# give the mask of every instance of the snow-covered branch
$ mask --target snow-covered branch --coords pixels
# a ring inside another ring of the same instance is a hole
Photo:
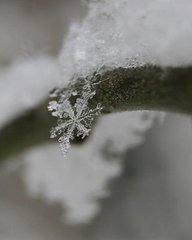
[[[104,108],[102,109],[103,113],[109,113],[133,110],[156,110],[178,112],[188,114],[192,114],[192,67],[163,68],[151,66],[142,66],[144,67],[126,69],[120,68],[97,76],[97,80],[101,83],[97,85],[96,95],[90,100],[89,105],[91,107],[100,102]],[[0,159],[2,160],[16,153],[22,152],[28,148],[41,143],[50,141],[49,136],[49,132],[52,126],[54,126],[54,120],[47,111],[47,100],[44,103],[38,106],[27,114],[16,119],[3,128],[0,132]],[[81,80],[78,80],[76,85],[81,84]]]

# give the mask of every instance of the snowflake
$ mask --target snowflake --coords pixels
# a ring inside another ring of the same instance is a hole
[[[96,93],[94,90],[92,93],[90,87],[85,87],[83,92],[82,92],[80,97],[77,97],[74,106],[72,104],[69,98],[65,98],[65,95],[60,95],[60,101],[52,101],[49,103],[48,110],[52,112],[52,116],[57,117],[58,121],[57,120],[58,125],[51,130],[51,138],[56,138],[54,137],[60,136],[58,140],[60,142],[60,146],[63,153],[65,157],[70,148],[70,141],[77,137],[81,136],[83,138],[88,135],[91,129],[91,124],[94,120],[94,116],[98,115],[101,112],[102,108],[99,103],[93,110],[88,107],[88,101],[93,98]],[[77,91],[73,91],[71,94],[73,97],[79,95]]]

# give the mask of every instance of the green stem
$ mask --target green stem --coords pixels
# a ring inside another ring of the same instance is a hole
[[[96,94],[93,99],[90,100],[89,105],[94,108],[99,102],[104,106],[103,113],[108,113],[133,110],[155,110],[175,112],[190,114],[192,113],[192,67],[185,67],[173,68],[169,67],[163,68],[147,65],[146,66],[137,68],[125,69],[121,68],[106,72],[101,76],[97,76],[97,80],[101,83],[97,85]],[[1,130],[0,131],[0,161],[12,156],[38,144],[52,141],[49,137],[49,132],[52,126],[55,126],[56,124],[47,109],[47,101],[46,101],[35,109],[13,121]]]
[[[121,68],[106,72],[106,73],[99,77],[98,81],[102,81],[97,86],[96,93],[97,91],[96,97],[92,100],[91,104],[94,105],[99,102],[104,106],[104,113],[134,110],[153,110],[175,112],[190,114],[192,113],[192,67],[185,67],[175,68],[169,67],[163,68],[147,65],[139,68],[125,69]]]

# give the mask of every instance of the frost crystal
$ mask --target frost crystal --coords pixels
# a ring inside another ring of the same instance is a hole
[[[91,124],[94,120],[94,116],[98,115],[102,109],[101,105],[98,103],[94,109],[90,109],[88,106],[89,99],[90,101],[96,93],[95,91],[91,89],[91,84],[85,84],[85,86],[79,91],[70,86],[69,85],[69,89],[62,92],[57,91],[56,89],[55,93],[51,95],[54,96],[59,95],[59,101],[52,101],[49,103],[48,110],[52,112],[52,116],[57,117],[58,121],[57,120],[58,125],[51,130],[51,138],[56,138],[54,137],[60,136],[58,140],[60,142],[60,146],[63,154],[65,157],[70,148],[70,140],[74,140],[75,136],[83,138],[88,135],[91,129]],[[75,97],[77,99],[70,101],[70,99]],[[72,101],[74,101],[74,105],[73,106]]]

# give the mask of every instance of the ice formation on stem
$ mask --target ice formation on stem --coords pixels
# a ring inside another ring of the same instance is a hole
[[[94,84],[86,79],[82,82],[85,82],[83,87],[80,89],[75,88],[75,84],[71,84],[65,89],[61,91],[57,89],[50,95],[53,97],[58,97],[58,101],[54,100],[49,102],[48,110],[52,112],[52,116],[59,118],[57,121],[58,125],[52,128],[51,133],[51,138],[55,138],[55,137],[59,136],[60,147],[62,152],[65,157],[68,152],[70,148],[70,141],[76,137],[74,136],[85,138],[83,137],[88,136],[91,129],[91,125],[94,119],[94,117],[98,115],[102,109],[101,104],[97,104],[94,109],[89,109],[88,104],[89,100],[93,98],[96,93],[94,89]]]

